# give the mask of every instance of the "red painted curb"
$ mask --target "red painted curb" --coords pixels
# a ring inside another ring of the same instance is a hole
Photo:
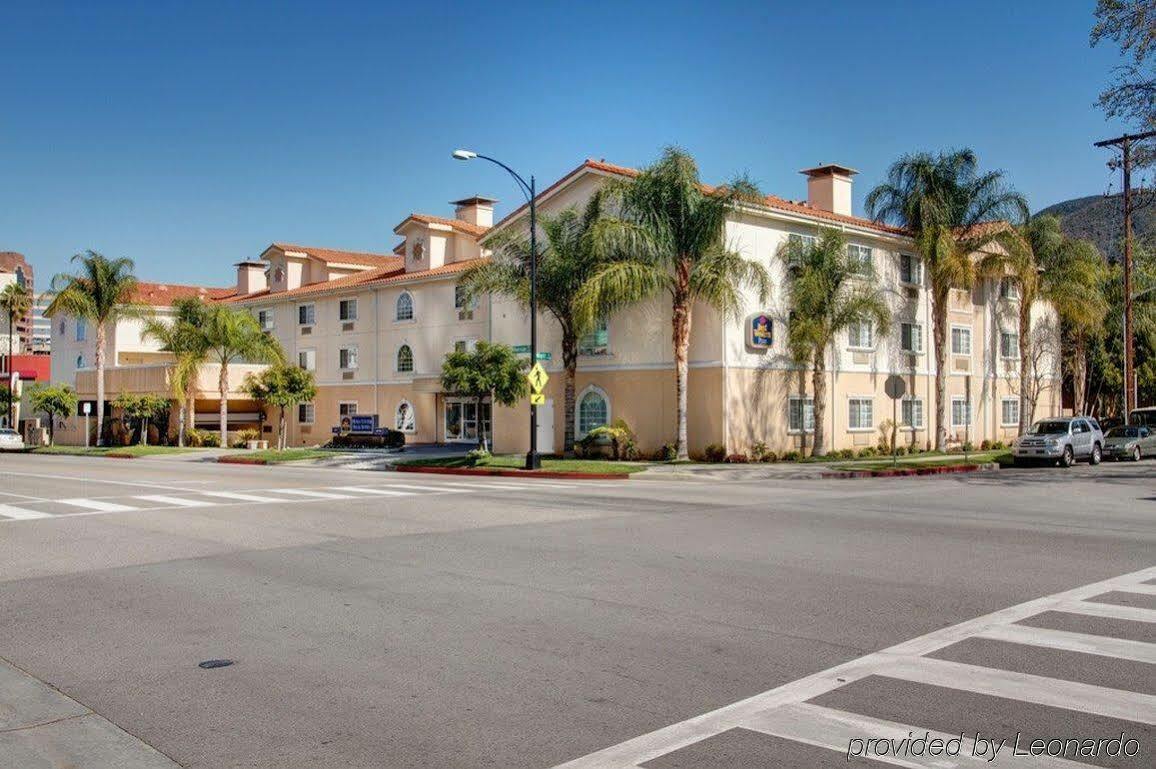
[[[821,473],[820,478],[864,478],[921,476],[976,472],[984,470],[984,467],[978,464],[967,464],[933,467],[911,468],[899,468],[875,470],[855,470]]]
[[[126,453],[111,452],[107,452],[104,456],[109,458],[126,459],[133,459],[137,458],[135,455]]]
[[[625,480],[630,478],[630,474],[625,473],[621,474],[604,473],[596,474],[561,471],[548,471],[540,470],[532,471],[509,469],[461,468],[427,466],[411,466],[399,465],[395,469],[400,472],[451,475],[486,476],[550,479],[594,480]]]
[[[217,462],[222,463],[250,465],[267,465],[268,461],[264,459],[232,456],[225,455],[218,457]]]

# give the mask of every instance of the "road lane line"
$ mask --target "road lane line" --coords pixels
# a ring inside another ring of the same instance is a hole
[[[740,723],[739,727],[786,739],[848,754],[853,740],[876,738],[888,740],[939,739],[945,742],[960,739],[960,734],[949,734],[915,726],[805,703],[785,705],[757,713]],[[1076,769],[1087,764],[1046,756],[1012,756],[1010,750],[1004,750],[992,762],[986,757],[971,757],[971,745],[963,744],[958,756],[878,755],[875,751],[866,754],[871,760],[900,766],[933,769],[952,769],[956,767],[975,767],[981,762],[985,765],[1009,767],[1013,765],[1023,769]]]
[[[1156,610],[1121,605],[1083,601],[1072,601],[1060,603],[1052,607],[1054,611],[1113,619],[1120,619],[1151,623],[1156,622]]]
[[[121,481],[82,476],[53,475],[4,470],[0,472],[0,476],[16,476],[38,478],[53,480],[64,480],[112,485],[129,486],[141,488],[154,488],[178,491],[187,491],[189,490],[173,484],[185,484],[180,480],[169,482]]]
[[[975,637],[987,639],[1123,659],[1152,664],[1156,664],[1156,644],[1119,638],[1014,624],[994,626],[978,633]]]
[[[432,486],[401,483],[392,483],[382,486],[376,488],[398,489],[422,491],[445,493],[468,493],[466,489],[454,488],[443,486]]]
[[[237,492],[223,491],[198,491],[199,494],[226,499],[249,502],[283,502],[287,500],[277,498]]]
[[[30,520],[51,517],[49,514],[8,505],[4,504],[0,504],[0,516],[12,520]]]
[[[1043,705],[1142,723],[1156,724],[1156,696],[1005,670],[925,657],[898,656],[878,668],[873,674],[896,679]]]
[[[138,508],[132,506],[95,499],[83,498],[72,498],[57,500],[58,502],[101,512],[125,512],[137,510]]]
[[[478,490],[492,489],[499,490],[523,490],[529,487],[524,485],[495,482],[454,482],[445,484],[451,486],[456,486]]]
[[[200,507],[209,506],[213,504],[212,502],[184,498],[164,495],[139,495],[133,498],[150,502],[181,507]]]
[[[1136,594],[1151,595],[1156,595],[1156,585],[1146,584],[1134,584],[1132,585],[1120,587],[1116,589],[1121,592],[1127,592]]]
[[[414,496],[413,492],[383,489],[371,487],[343,486],[333,488],[340,491],[347,491],[357,493],[386,496]]]
[[[276,489],[277,493],[288,494],[318,499],[347,499],[351,498],[349,495],[332,493],[328,492],[299,489]]]

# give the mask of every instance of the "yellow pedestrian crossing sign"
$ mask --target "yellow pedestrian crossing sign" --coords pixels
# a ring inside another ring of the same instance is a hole
[[[544,405],[545,401],[545,397],[544,393],[530,393],[530,404],[535,406]]]
[[[539,362],[535,363],[528,373],[527,377],[532,393],[537,394],[542,392],[549,379],[545,370]]]

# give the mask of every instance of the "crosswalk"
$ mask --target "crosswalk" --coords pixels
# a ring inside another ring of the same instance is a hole
[[[1065,743],[1063,753],[1014,754],[1010,748],[998,755],[975,754],[967,740],[975,725],[953,722],[954,729],[935,728],[942,716],[920,710],[912,711],[910,724],[879,716],[870,697],[858,702],[844,695],[856,686],[869,686],[872,681],[890,681],[899,686],[921,685],[965,697],[980,695],[1018,703],[1020,708],[1043,707],[1091,718],[1110,718],[1130,726],[1141,752],[1135,765],[1154,765],[1152,728],[1156,723],[1156,697],[1151,693],[1156,668],[1142,668],[1132,690],[1082,681],[1066,668],[1045,676],[988,664],[971,664],[944,658],[954,648],[977,640],[1009,644],[1034,656],[1060,651],[1091,656],[1109,665],[1156,665],[1156,643],[1112,635],[1120,620],[1135,624],[1129,631],[1150,639],[1156,629],[1156,567],[1024,603],[928,634],[568,762],[554,769],[635,769],[653,764],[686,766],[677,757],[681,751],[734,730],[746,730],[808,749],[824,748],[850,758],[859,756],[881,764],[945,769],[989,764],[1020,767],[1075,767],[1089,765]],[[912,754],[912,736],[962,741],[958,755]],[[1058,614],[1087,627],[1090,633],[1050,628],[1044,618]],[[827,701],[860,703],[852,710],[830,705]],[[874,739],[874,751],[859,752]]]
[[[175,489],[166,486],[163,494],[149,493],[52,499],[46,498],[30,498],[17,500],[18,504],[0,503],[0,523],[120,513],[166,510],[188,510],[199,508],[356,500],[386,502],[390,500],[428,496],[540,491],[548,494],[586,489],[603,485],[586,481],[571,483],[538,480],[522,483],[491,482],[487,480],[419,483],[399,482],[295,488],[217,490],[201,489]]]

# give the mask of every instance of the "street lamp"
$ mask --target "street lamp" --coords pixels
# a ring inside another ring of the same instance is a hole
[[[536,294],[537,270],[535,177],[531,175],[528,183],[510,167],[498,160],[469,150],[458,149],[451,152],[454,159],[465,161],[476,159],[486,160],[502,168],[516,181],[528,202],[530,221],[530,329],[531,337],[530,352],[531,366],[537,363],[537,307]],[[540,469],[541,463],[537,448],[537,406],[530,402],[530,448],[526,456],[525,467],[528,470]]]

